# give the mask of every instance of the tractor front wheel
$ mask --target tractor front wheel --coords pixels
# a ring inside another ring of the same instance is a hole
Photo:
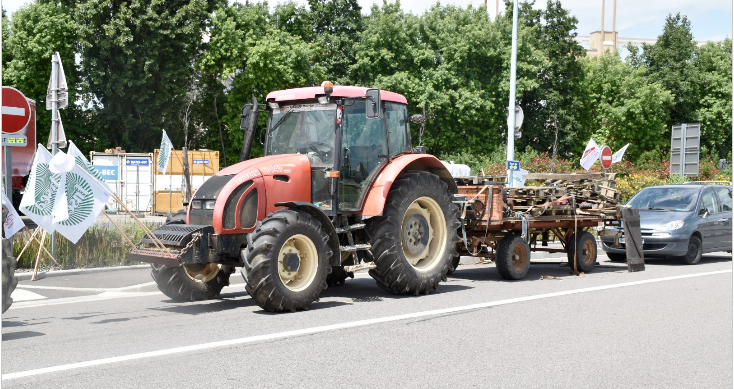
[[[174,266],[151,264],[151,274],[161,292],[175,301],[197,301],[209,299],[219,294],[224,287],[229,285],[229,277],[234,271],[234,267],[212,263],[203,263],[190,265]]]
[[[326,278],[331,271],[330,258],[334,254],[328,244],[328,236],[323,230],[320,221],[310,216],[307,212],[294,210],[279,210],[267,216],[247,238],[247,247],[242,254],[244,265],[242,273],[247,292],[260,307],[271,312],[294,311],[308,308],[310,304],[319,299],[320,292],[327,287]]]
[[[458,207],[452,203],[452,194],[448,191],[446,183],[440,180],[436,175],[421,171],[412,171],[400,175],[390,188],[384,208],[383,216],[370,219],[368,225],[369,236],[375,237],[371,249],[377,267],[369,272],[380,287],[397,294],[428,294],[437,289],[439,283],[446,280],[447,273],[452,267],[452,259],[458,256],[456,245],[458,241]]]

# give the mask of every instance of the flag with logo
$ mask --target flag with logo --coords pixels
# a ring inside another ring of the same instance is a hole
[[[624,154],[629,145],[629,143],[627,144],[619,150],[613,154],[612,159],[612,163],[614,163],[621,162]]]
[[[601,150],[597,143],[591,138],[589,142],[586,147],[581,159],[580,164],[587,172],[599,158],[601,154]]]
[[[74,158],[76,164],[86,171],[92,176],[99,181],[102,186],[109,192],[113,192],[109,186],[105,181],[102,176],[99,172],[85,157],[72,141],[69,141],[69,146],[67,152],[67,154]]]
[[[8,212],[5,220],[3,224],[5,237],[8,238],[12,236],[21,229],[25,226],[18,213],[4,192],[2,194],[2,205],[6,208]]]
[[[165,130],[163,130],[162,142],[161,143],[160,150],[158,155],[157,168],[161,173],[165,174],[169,163],[173,146]]]
[[[50,170],[50,162],[52,158],[51,154],[39,143],[26,187],[19,209],[39,226],[44,229],[50,232],[54,232],[53,217],[53,212],[56,207],[56,216],[63,218],[65,210],[64,207],[65,201],[61,201],[64,191],[58,189],[65,187],[65,177],[59,174],[53,174]],[[60,204],[55,207],[56,203]]]
[[[102,211],[109,198],[110,194],[102,183],[76,162],[74,157],[61,151],[53,157],[50,163],[50,169],[52,173],[59,174],[64,177],[63,197],[66,201],[65,207],[67,210],[66,217],[62,219],[63,214],[59,213],[59,218],[54,225],[55,231],[61,234],[73,243],[77,242],[86,231],[90,227],[95,223],[97,218]]]

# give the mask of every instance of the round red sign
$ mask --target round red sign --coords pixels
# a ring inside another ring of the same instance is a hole
[[[26,128],[30,120],[31,111],[30,106],[26,98],[21,92],[14,88],[6,86],[2,86],[2,133],[16,133]]]
[[[612,158],[613,154],[611,148],[610,148],[606,145],[602,147],[601,152],[601,164],[604,169],[608,169],[611,167],[612,163]]]

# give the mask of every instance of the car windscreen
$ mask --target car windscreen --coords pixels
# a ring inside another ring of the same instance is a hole
[[[687,188],[683,187],[669,188],[660,188],[650,187],[642,190],[629,201],[626,205],[642,210],[677,211],[692,211],[696,205],[699,192],[698,188]]]

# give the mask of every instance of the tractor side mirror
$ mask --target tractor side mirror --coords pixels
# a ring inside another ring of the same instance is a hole
[[[350,162],[351,156],[351,151],[350,149],[345,147],[343,150],[343,159],[342,166],[346,167],[350,166],[351,160]]]
[[[366,116],[367,119],[379,119],[380,115],[381,100],[380,97],[380,89],[368,89],[366,92],[366,102],[365,106]]]

